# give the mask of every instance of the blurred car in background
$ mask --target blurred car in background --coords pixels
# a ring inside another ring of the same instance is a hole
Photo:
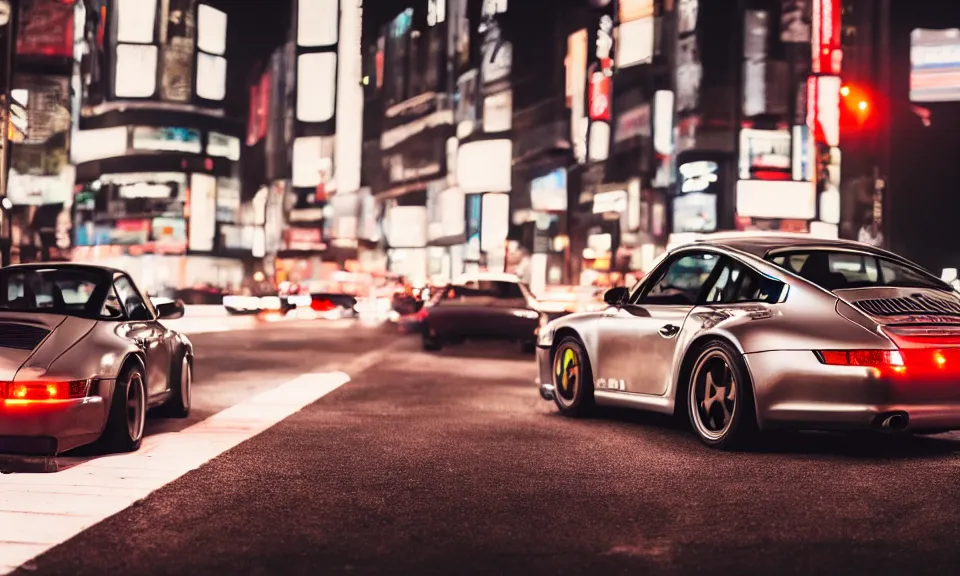
[[[607,307],[603,300],[603,295],[607,289],[593,286],[554,285],[546,287],[541,293],[536,295],[538,309],[547,316],[548,320],[553,320],[572,313],[602,310]]]
[[[286,282],[281,284],[275,292],[249,296],[235,295],[223,296],[222,303],[229,314],[273,314],[282,316],[294,311],[305,312],[313,317],[333,318],[352,317],[357,315],[355,308],[358,299],[353,295],[337,292],[318,292],[312,293],[303,285]]]
[[[417,314],[424,350],[434,351],[442,349],[446,344],[458,344],[470,339],[493,339],[518,342],[524,352],[533,353],[536,348],[536,339],[540,326],[546,324],[547,318],[541,313],[533,296],[517,277],[504,274],[482,274],[462,278],[440,290]]]

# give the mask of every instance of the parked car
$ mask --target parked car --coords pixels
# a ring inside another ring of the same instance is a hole
[[[748,441],[756,431],[778,428],[929,433],[960,429],[960,296],[950,285],[898,255],[859,243],[800,235],[738,233],[712,236],[674,249],[633,289],[615,288],[606,293],[606,310],[565,316],[540,330],[537,349],[541,396],[554,402],[563,415],[583,415],[595,404],[629,407],[684,416],[705,444],[726,449]]]
[[[184,418],[191,412],[194,349],[188,337],[164,326],[162,320],[180,318],[185,312],[182,300],[150,301],[125,272],[111,268],[73,264],[32,264],[0,268],[0,452],[52,455],[98,441],[106,451],[134,451],[141,445],[147,411],[152,408],[169,417]]]

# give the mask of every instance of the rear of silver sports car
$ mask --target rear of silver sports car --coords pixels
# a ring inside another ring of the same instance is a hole
[[[928,432],[960,429],[960,299],[953,295],[924,289],[883,289],[884,296],[860,294],[859,299],[841,295],[859,314],[856,320],[877,336],[878,345],[867,349],[829,349],[762,352],[744,355],[754,388],[761,425],[765,428],[784,427],[806,429],[871,429],[894,432]]]
[[[106,419],[108,407],[103,397],[112,390],[113,383],[95,380],[72,380],[70,376],[60,377],[33,366],[50,351],[51,356],[64,351],[54,331],[61,322],[29,323],[1,321],[0,326],[0,453],[42,455],[54,455],[94,441],[101,435]],[[66,322],[83,322],[83,320],[67,318]],[[71,330],[66,330],[61,334],[72,337]]]

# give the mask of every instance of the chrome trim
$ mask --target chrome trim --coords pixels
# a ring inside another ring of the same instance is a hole
[[[601,405],[615,407],[638,409],[665,414],[672,414],[674,410],[674,399],[670,396],[655,396],[640,394],[615,391],[601,390],[595,390],[594,395],[595,401]]]

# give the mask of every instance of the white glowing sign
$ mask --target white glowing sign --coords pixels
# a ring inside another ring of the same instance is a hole
[[[715,162],[707,161],[697,161],[681,165],[678,169],[681,176],[682,183],[681,188],[681,193],[700,192],[707,191],[713,183],[718,182],[718,166]]]

